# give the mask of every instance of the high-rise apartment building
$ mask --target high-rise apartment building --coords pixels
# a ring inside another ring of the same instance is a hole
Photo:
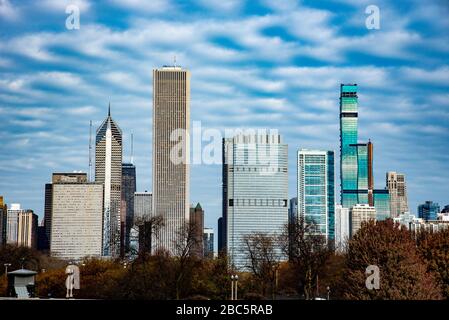
[[[376,208],[367,204],[357,204],[351,208],[350,211],[350,233],[351,231],[350,237],[352,238],[361,227],[363,222],[367,222],[371,220],[377,221],[376,220]]]
[[[297,164],[297,183],[298,215],[304,218],[305,223],[314,234],[324,236],[328,239],[333,241],[335,237],[335,228],[334,224],[335,210],[334,151],[310,150],[302,149],[298,151]]]
[[[214,232],[213,228],[204,228],[203,235],[204,253],[204,257],[207,258],[213,258],[214,256]]]
[[[440,207],[438,203],[434,203],[433,201],[425,201],[425,203],[418,206],[418,217],[423,219],[427,221],[436,220],[437,220],[438,216],[438,213],[440,213]]]
[[[95,182],[104,185],[104,194],[103,198],[104,202],[103,225],[103,246],[102,250],[103,256],[110,256],[117,257],[120,253],[121,231],[121,196],[122,174],[122,132],[118,125],[112,118],[109,107],[108,115],[96,132],[95,157]]]
[[[202,258],[204,255],[203,230],[204,232],[204,211],[199,203],[195,206],[191,205],[190,209],[189,222],[193,228],[192,229],[194,236],[195,242],[194,240],[194,245],[191,250],[193,254],[197,257]]]
[[[59,258],[75,260],[79,260],[87,256],[98,257],[102,255],[103,216],[104,212],[103,207],[104,203],[103,198],[104,192],[102,183],[87,182],[87,173],[78,173],[76,178],[63,180],[53,179],[52,194],[50,248],[51,255]],[[66,177],[70,177],[69,173]]]
[[[405,175],[401,173],[393,172],[386,172],[386,186],[389,191],[390,195],[390,209],[392,218],[398,217],[401,214],[408,211],[407,189],[406,186]]]
[[[189,145],[190,117],[190,72],[177,66],[173,67],[165,67],[153,70],[153,177],[153,214],[160,215],[164,218],[165,225],[154,239],[155,248],[164,248],[173,253],[176,242],[183,241],[179,237],[179,231],[189,219],[189,165],[190,149]]]
[[[31,210],[25,210],[27,211],[20,212],[18,216],[17,245],[32,248],[37,250],[37,243],[38,221],[38,216]]]
[[[244,268],[246,264],[246,254],[242,251],[245,236],[258,232],[273,235],[283,232],[285,226],[288,222],[288,155],[287,144],[283,143],[279,134],[259,134],[240,134],[232,138],[224,138],[223,143],[223,190],[224,198],[222,227],[225,234],[223,246],[225,247],[231,264],[238,269]],[[280,247],[275,250],[282,257],[282,251]]]
[[[340,205],[336,205],[335,212],[335,249],[341,252],[345,250],[346,244],[350,237],[350,218],[349,209],[345,208]]]
[[[126,205],[125,223],[124,226],[125,230],[124,235],[124,240],[125,252],[129,251],[130,239],[130,232],[133,225],[134,217],[134,194],[136,191],[136,168],[134,164],[130,163],[122,163],[122,199],[125,201]]]

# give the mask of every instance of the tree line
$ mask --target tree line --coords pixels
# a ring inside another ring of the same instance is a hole
[[[431,300],[449,298],[449,229],[435,233],[424,231],[413,234],[391,220],[366,222],[347,244],[345,251],[336,251],[326,240],[307,227],[301,218],[286,226],[280,235],[257,233],[245,236],[241,250],[246,260],[244,271],[238,272],[239,299],[310,299],[323,298],[353,300],[388,299]],[[150,254],[148,250],[139,250],[136,259],[126,264],[121,259],[111,260],[87,258],[79,264],[81,276],[81,289],[74,292],[75,298],[100,299],[231,299],[231,276],[234,272],[226,254],[220,253],[218,257],[207,259],[198,256],[195,249],[197,239],[194,225],[187,225],[180,230],[182,240],[177,245],[173,255],[162,249]],[[67,262],[49,257],[32,249],[7,245],[0,248],[0,265],[11,263],[9,271],[23,267],[38,271],[36,279],[36,295],[42,298],[64,298],[66,292],[65,283]],[[366,268],[372,264],[379,268],[379,289],[369,289],[366,285]],[[0,296],[6,292],[6,280],[3,269],[0,273]],[[147,227],[146,241],[159,221]]]

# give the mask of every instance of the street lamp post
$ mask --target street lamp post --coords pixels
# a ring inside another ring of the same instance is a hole
[[[238,284],[238,275],[231,275],[231,300],[237,300]],[[235,286],[234,284],[235,281]]]
[[[330,300],[330,288],[331,287],[327,286],[327,300]]]
[[[11,266],[11,263],[6,263],[4,264],[5,270],[5,277],[7,280],[8,267]]]

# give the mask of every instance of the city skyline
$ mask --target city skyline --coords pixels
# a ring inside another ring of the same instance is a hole
[[[448,74],[447,48],[435,42],[446,42],[447,36],[437,33],[430,36],[411,23],[419,21],[432,25],[445,22],[418,13],[421,4],[416,4],[415,14],[401,20],[397,6],[379,4],[383,15],[381,31],[364,30],[364,7],[347,2],[340,9],[333,6],[314,8],[309,4],[299,5],[290,12],[268,1],[255,5],[257,9],[230,8],[230,18],[199,4],[194,7],[195,16],[211,12],[214,23],[208,25],[204,17],[197,22],[185,16],[185,8],[178,6],[174,12],[179,21],[160,20],[156,9],[147,8],[141,15],[131,7],[112,5],[102,15],[91,2],[81,0],[81,30],[69,31],[64,28],[65,14],[63,9],[36,6],[35,29],[25,26],[26,17],[32,14],[15,3],[16,15],[6,16],[2,10],[1,30],[15,31],[2,36],[0,68],[2,81],[0,113],[6,120],[1,132],[7,152],[0,153],[0,189],[6,203],[21,203],[23,207],[33,209],[42,221],[44,208],[44,187],[52,173],[76,170],[88,171],[88,149],[89,119],[96,128],[104,117],[107,102],[111,101],[114,117],[124,131],[124,160],[130,155],[129,136],[134,133],[138,191],[151,190],[151,94],[151,69],[170,63],[173,58],[192,72],[192,121],[201,120],[204,126],[220,128],[239,126],[278,128],[289,148],[289,198],[296,196],[295,155],[300,147],[338,151],[338,84],[355,81],[359,85],[360,141],[372,140],[375,146],[374,159],[375,188],[383,188],[387,170],[406,174],[410,210],[416,214],[418,204],[431,200],[443,206],[447,204],[447,145],[448,128],[443,125],[449,117],[447,100]],[[221,165],[191,165],[191,202],[200,202],[206,211],[205,226],[216,228],[216,220],[221,214]],[[305,12],[317,18],[312,24],[330,33],[330,37],[314,42],[299,30],[290,29],[281,19],[299,17]],[[327,41],[331,48],[335,41],[349,39],[349,32],[344,32],[344,28],[352,28],[361,34],[354,35],[355,43],[369,47],[370,40],[378,45],[373,51],[350,44],[332,58],[320,53]],[[124,39],[126,31],[136,32],[144,38],[142,45],[128,39],[129,49],[117,48],[114,36]],[[124,57],[124,61],[86,71],[92,62],[76,64],[87,57],[105,62],[116,59],[118,53]],[[145,30],[158,26],[173,28],[166,33],[167,41],[147,34]],[[426,42],[435,50],[430,53],[411,50],[415,42]],[[253,43],[236,31],[239,22],[252,38],[266,43]],[[294,42],[312,41],[310,53],[296,48]],[[343,9],[356,19],[350,22],[339,22]],[[189,29],[196,23],[205,28],[196,38]],[[388,48],[376,40],[397,40],[399,45]],[[127,13],[119,23],[106,27],[122,11]],[[428,6],[440,16],[437,4],[433,3]],[[394,17],[401,22],[394,28],[390,20]],[[47,31],[53,37],[35,37]],[[336,195],[340,191],[336,174]],[[228,30],[218,26],[227,22]],[[67,50],[53,50],[52,45]],[[95,42],[99,36],[105,43]],[[145,47],[154,44],[153,51]],[[71,120],[59,120],[70,115]],[[106,32],[100,36],[98,28]],[[317,125],[321,130],[312,132]]]

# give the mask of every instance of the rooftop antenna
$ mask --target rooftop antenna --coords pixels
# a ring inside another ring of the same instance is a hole
[[[92,180],[92,120],[90,120],[89,140],[89,182],[93,181]]]
[[[174,67],[176,67],[176,55],[174,55]]]
[[[111,111],[110,107],[110,103],[109,101],[108,112],[108,116],[109,118],[111,114],[110,109]]]
[[[130,163],[133,164],[133,135],[131,132],[131,156]]]

